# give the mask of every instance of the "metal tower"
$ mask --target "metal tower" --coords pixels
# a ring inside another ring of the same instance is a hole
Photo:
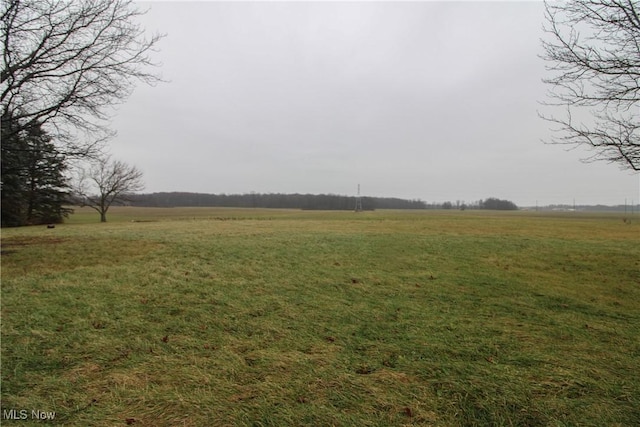
[[[362,206],[362,202],[360,194],[360,184],[358,184],[358,189],[356,198],[355,211],[356,212],[360,212],[363,210]]]

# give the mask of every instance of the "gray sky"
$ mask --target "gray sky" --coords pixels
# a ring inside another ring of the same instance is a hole
[[[580,162],[590,154],[583,150],[544,144],[549,125],[537,116],[547,88],[540,82],[545,73],[541,52],[543,5],[539,2],[151,2],[142,22],[147,31],[166,33],[156,57],[163,64],[160,71],[168,82],[151,88],[140,84],[127,102],[118,108],[112,124],[119,134],[111,144],[113,155],[139,167],[145,174],[146,192],[183,191],[214,193],[328,193],[352,195],[361,183],[362,195],[417,198],[430,202],[463,200],[469,202],[490,197],[506,198],[522,205],[574,203],[622,204],[640,199],[640,177],[611,164]]]

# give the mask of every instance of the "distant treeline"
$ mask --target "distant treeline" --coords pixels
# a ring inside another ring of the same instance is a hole
[[[513,202],[496,198],[489,198],[469,203],[457,200],[455,203],[448,201],[441,204],[433,204],[429,205],[429,208],[438,209],[443,209],[447,210],[454,209],[464,210],[469,209],[503,210],[518,210],[518,206]]]
[[[276,193],[262,194],[258,193],[240,194],[212,194],[181,192],[163,192],[159,193],[143,194],[130,196],[130,204],[134,206],[147,207],[233,207],[256,208],[273,208],[315,210],[354,210],[356,206],[356,197],[350,196],[327,194],[286,194]],[[430,203],[420,200],[410,200],[397,198],[379,197],[361,197],[362,210],[389,209],[481,209],[512,210],[519,209],[513,202],[492,198],[468,204],[458,202]]]
[[[317,210],[354,210],[356,206],[356,197],[330,194],[284,194],[278,193],[262,194],[258,193],[242,194],[211,194],[180,192],[164,192],[158,193],[134,195],[130,197],[131,205],[145,207],[230,207],[253,208],[271,208]],[[394,198],[361,197],[362,210],[387,209],[424,209],[428,206],[422,200],[407,200]]]
[[[514,203],[507,200],[503,200],[495,198],[489,198],[485,200],[481,200],[478,202],[478,206],[480,209],[495,210],[517,210],[518,206]]]

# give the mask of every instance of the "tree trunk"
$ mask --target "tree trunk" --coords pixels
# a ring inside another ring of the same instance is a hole
[[[101,218],[100,221],[104,223],[105,222],[107,222],[106,217],[106,212],[102,211],[100,213]]]

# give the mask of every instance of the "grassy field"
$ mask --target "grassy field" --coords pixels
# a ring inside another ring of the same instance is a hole
[[[107,224],[99,224],[96,212],[78,210],[64,226],[2,229],[2,425],[137,426],[629,426],[640,425],[640,216],[625,220],[619,215],[407,211],[323,212],[272,210],[117,208],[109,212]]]

